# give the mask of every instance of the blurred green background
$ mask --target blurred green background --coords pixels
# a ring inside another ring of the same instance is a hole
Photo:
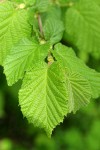
[[[64,122],[57,126],[52,135],[51,139],[48,139],[44,132],[39,129],[34,127],[32,124],[28,124],[27,120],[25,118],[24,119],[22,114],[18,105],[18,91],[20,87],[21,83],[21,81],[14,85],[15,86],[9,87],[7,85],[5,76],[3,73],[3,69],[4,68],[0,67],[0,150],[100,150],[100,99],[95,100],[91,100],[91,102],[87,107],[80,110],[75,114],[70,114],[65,118]],[[100,71],[100,60],[95,60],[90,56],[87,64],[91,67],[97,69],[95,70]],[[84,60],[84,56],[82,56],[83,58]]]

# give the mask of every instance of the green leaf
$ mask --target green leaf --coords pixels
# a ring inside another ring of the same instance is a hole
[[[49,66],[45,65],[43,67],[35,68],[26,73],[25,78],[24,78],[22,87],[19,93],[19,103],[21,107],[21,111],[22,111],[24,116],[27,117],[28,121],[38,127],[42,128],[46,131],[48,136],[50,136],[54,127],[58,124],[63,121],[64,117],[68,113],[73,112],[71,111],[75,112],[81,107],[86,106],[89,102],[91,98],[91,88],[89,83],[87,79],[86,79],[81,75],[77,72],[69,72],[69,70],[59,63],[55,62],[53,64]]]
[[[99,56],[100,54],[100,16],[100,7],[97,1],[89,0],[79,0],[71,7],[67,10],[65,19],[66,33],[65,32],[66,39],[70,40],[74,45],[75,46],[81,51],[85,51],[89,52],[98,53]],[[67,36],[68,34],[69,36],[69,37]],[[70,39],[69,38],[70,36]]]
[[[43,20],[42,18],[43,22],[47,19],[51,17],[51,18],[60,19],[61,21],[62,13],[61,8],[60,7],[55,5],[56,6],[51,6],[48,10],[47,12],[41,14],[41,16],[45,16],[46,17],[44,21],[44,17]]]
[[[64,26],[61,16],[61,11],[60,7],[54,6],[56,7],[52,6],[48,9],[48,11],[42,14],[41,13],[41,17],[43,25],[43,29],[44,37],[46,41],[50,41],[52,45],[53,44],[54,44],[60,41],[62,38],[64,30]]]
[[[11,4],[13,3],[7,2],[2,2],[4,3],[0,3],[0,62],[1,66],[4,60],[7,55],[8,53],[9,55],[10,50],[18,41],[24,37],[30,37],[31,35],[31,27],[29,23],[28,22],[27,17],[28,19],[27,15],[27,11],[25,10],[20,10],[15,9],[13,5]]]
[[[35,7],[38,12],[43,12],[47,11],[50,6],[50,2],[51,4],[50,0],[36,0]]]
[[[52,43],[50,44],[54,44],[58,42],[62,39],[64,28],[63,22],[59,19],[55,19],[55,16],[54,18],[52,17],[48,17],[50,18],[46,18],[48,19],[46,20],[43,28],[44,30],[44,34],[45,40],[49,41],[48,40]]]
[[[19,93],[19,103],[21,107],[21,109],[25,117],[27,117],[28,121],[34,124],[34,126],[36,126],[42,128],[46,131],[47,135],[50,136],[52,132],[53,128],[55,128],[56,125],[63,121],[64,117],[67,113],[67,103],[68,95],[67,95],[65,86],[64,81],[64,77],[60,67],[57,63],[54,63],[50,66],[44,65],[44,67],[40,68],[35,68],[32,70],[26,73],[25,78],[24,78],[22,87]]]
[[[74,111],[72,112],[76,112],[80,107],[83,107],[87,105],[88,104],[89,104],[91,97],[91,89],[90,85],[86,79],[77,72],[69,72],[68,74],[68,69],[65,69],[65,73],[66,77],[65,75],[66,81],[66,88],[68,95],[68,111],[70,112]]]
[[[12,49],[10,54],[6,59],[4,63],[4,73],[6,74],[8,85],[10,85],[10,86],[17,81],[19,80],[17,79],[22,79],[24,75],[25,71],[29,70],[31,67],[35,67],[38,62],[38,65],[42,63],[46,57],[50,48],[50,47],[49,43],[41,45],[37,42],[35,41],[31,41],[25,38],[23,39]]]
[[[76,72],[80,74],[87,80],[88,80],[89,83],[91,87],[92,93],[92,97],[95,98],[99,97],[100,95],[100,73],[96,72],[95,70],[91,69],[84,64],[84,62],[77,57],[76,56],[73,50],[71,49],[73,48],[69,48],[59,43],[59,45],[58,43],[55,47],[55,51],[54,49],[53,54],[57,61],[61,63],[62,65],[62,66],[66,67],[69,71],[69,72],[71,71]]]

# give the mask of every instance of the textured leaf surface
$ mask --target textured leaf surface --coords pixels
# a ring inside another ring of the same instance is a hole
[[[54,18],[56,17],[53,18],[49,17],[46,21],[44,27],[44,33],[45,39],[50,41],[53,45],[54,44],[58,42],[62,39],[64,28],[63,22],[60,20]]]
[[[42,128],[47,132],[48,136],[50,136],[52,132],[53,128],[55,128],[56,125],[63,121],[64,117],[67,113],[67,99],[68,99],[65,86],[63,82],[64,78],[59,66],[55,63],[53,63],[50,67],[46,66],[43,68],[36,69],[36,68],[26,73],[23,83],[22,87],[19,93],[19,102],[21,107],[22,113],[23,111],[24,116],[26,116],[28,120],[36,126]]]
[[[31,34],[31,28],[27,20],[27,12],[24,10],[18,10],[14,9],[13,5],[9,2],[3,2],[5,3],[0,3],[0,64],[2,64],[7,54],[9,54],[10,49],[23,37],[29,37]]]
[[[84,64],[82,60],[81,60],[77,57],[76,56],[73,50],[72,49],[65,46],[61,44],[57,44],[55,47],[55,50],[53,52],[54,55],[57,60],[58,61],[64,65],[69,71],[73,71],[77,72],[82,75],[85,79],[87,79],[91,87],[92,91],[92,97],[95,98],[99,97],[100,93],[100,73],[99,73],[94,70],[89,68]]]
[[[63,121],[64,117],[68,113],[72,111],[74,112],[78,110],[79,108],[87,105],[88,104],[91,97],[91,89],[90,84],[89,84],[87,79],[86,79],[78,73],[69,71],[68,69],[63,67],[58,63],[54,62],[51,66],[45,66],[41,68],[35,68],[30,71],[26,73],[23,83],[22,87],[19,93],[19,101],[21,108],[22,111],[25,117],[32,123],[36,126],[42,128],[47,132],[48,136],[50,136],[54,127],[58,124]]]
[[[25,38],[19,42],[12,50],[10,54],[6,59],[4,63],[4,71],[6,75],[7,79],[9,85],[11,85],[23,77],[24,73],[32,67],[35,67],[35,65],[37,62],[39,66],[39,63],[43,62],[47,55],[50,48],[50,46],[47,42],[47,44],[39,45],[41,44],[34,42],[36,41],[31,41]]]
[[[66,32],[70,37],[71,42],[81,51],[86,51],[91,52],[91,51],[95,53],[96,54],[97,52],[99,56],[100,52],[100,7],[97,1],[89,0],[79,0],[79,1],[67,10],[65,20],[66,28]],[[68,37],[69,36],[65,37],[68,38]]]
[[[66,79],[66,90],[68,94],[68,111],[71,112],[71,111],[75,112],[81,107],[85,106],[90,102],[91,96],[91,88],[87,80],[79,74],[75,72],[70,72],[69,74],[67,69],[65,69],[66,71],[65,70],[66,76],[65,75]]]
[[[43,29],[44,35],[45,40],[49,41],[53,44],[54,44],[60,41],[62,38],[64,30],[64,26],[61,16],[61,10],[60,8],[56,6],[57,7],[51,6],[53,7],[50,7],[46,13],[41,15],[43,25]]]

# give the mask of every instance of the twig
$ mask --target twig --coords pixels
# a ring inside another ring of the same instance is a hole
[[[39,13],[37,17],[38,19],[38,23],[40,31],[41,36],[43,39],[44,35],[42,23],[41,17]]]

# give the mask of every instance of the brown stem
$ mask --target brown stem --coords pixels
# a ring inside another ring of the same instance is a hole
[[[40,31],[41,36],[43,39],[44,35],[42,23],[41,17],[39,13],[38,15],[38,23]]]

